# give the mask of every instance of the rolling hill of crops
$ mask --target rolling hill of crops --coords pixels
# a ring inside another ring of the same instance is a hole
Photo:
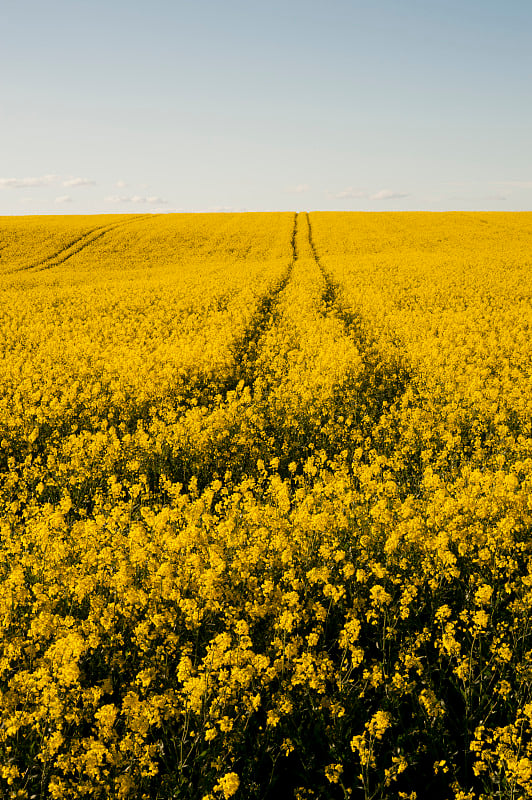
[[[0,796],[10,800],[160,800],[295,799],[523,800],[532,795],[532,213],[302,213],[0,217]]]

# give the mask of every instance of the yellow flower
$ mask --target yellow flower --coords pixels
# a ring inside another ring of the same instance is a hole
[[[493,591],[492,587],[486,584],[484,584],[478,588],[475,594],[475,601],[477,605],[486,605],[490,601]]]
[[[340,763],[329,764],[325,769],[325,773],[327,780],[331,783],[338,783],[340,779],[343,772],[343,765]]]
[[[371,734],[377,739],[382,739],[384,734],[391,724],[391,717],[389,713],[379,710],[373,716],[367,726]]]
[[[234,772],[229,772],[219,780],[214,788],[215,791],[222,792],[225,800],[232,797],[237,791],[240,785],[240,780],[238,774]]]

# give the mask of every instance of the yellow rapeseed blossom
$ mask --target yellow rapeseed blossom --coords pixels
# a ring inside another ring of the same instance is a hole
[[[230,772],[223,776],[218,782],[214,788],[214,790],[223,793],[223,797],[227,800],[235,794],[240,786],[240,782],[238,774],[234,772]]]

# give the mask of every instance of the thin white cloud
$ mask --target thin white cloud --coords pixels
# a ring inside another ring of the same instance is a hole
[[[338,199],[357,199],[364,198],[368,196],[366,192],[361,190],[356,190],[351,187],[345,189],[333,194],[334,197]]]
[[[69,188],[93,186],[97,184],[94,180],[83,178],[77,177],[75,178],[71,178],[63,181],[63,186]]]
[[[55,198],[55,203],[59,204],[68,203],[72,202],[72,197],[69,195],[63,195]]]
[[[136,195],[131,198],[132,203],[142,204],[159,205],[165,205],[168,201],[158,196],[142,196]]]
[[[498,181],[497,184],[503,186],[522,189],[528,189],[532,188],[532,181],[528,181]]]
[[[300,184],[286,189],[286,192],[291,193],[296,193],[298,194],[305,193],[311,190],[309,184]]]
[[[354,189],[353,187],[349,187],[336,193],[329,192],[334,198],[344,200],[358,199],[375,200],[385,200],[403,198],[408,196],[408,194],[388,189],[384,189],[371,193],[364,190]]]
[[[408,194],[387,189],[383,189],[373,194],[369,195],[369,199],[374,200],[384,200],[404,198],[408,196]]]
[[[130,196],[116,195],[109,195],[104,200],[105,202],[115,204],[127,204],[162,205],[166,205],[168,201],[158,196],[146,196],[134,195]]]
[[[0,188],[25,188],[46,186],[51,185],[57,182],[58,178],[56,175],[50,174],[38,177],[14,178],[0,178]]]
[[[118,188],[126,188],[127,184],[124,180],[118,180],[115,185]]]

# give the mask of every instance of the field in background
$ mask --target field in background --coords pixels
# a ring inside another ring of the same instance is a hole
[[[301,213],[0,218],[0,793],[9,800],[106,798],[219,800],[229,798],[421,798],[473,800],[532,796],[532,213],[347,213]]]

